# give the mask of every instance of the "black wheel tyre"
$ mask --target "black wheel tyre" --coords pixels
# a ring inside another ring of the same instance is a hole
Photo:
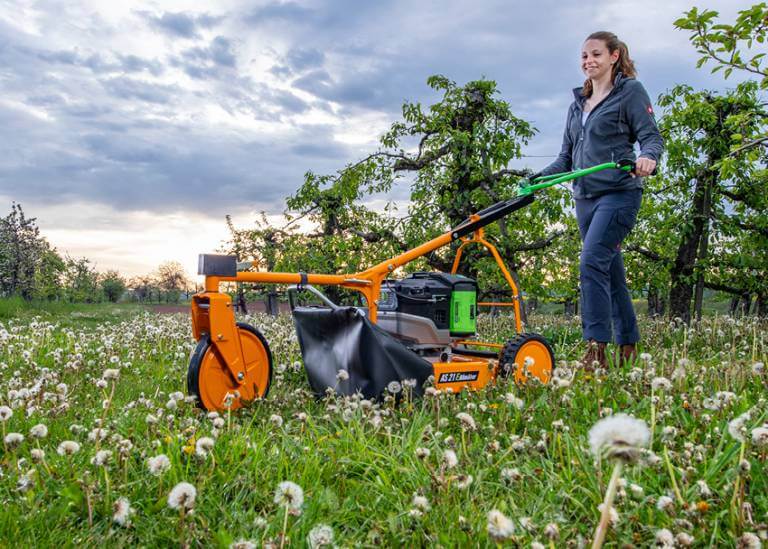
[[[524,370],[525,358],[531,358],[534,362],[528,369],[530,375],[536,377],[545,384],[551,376],[555,361],[553,350],[547,339],[537,333],[524,333],[516,336],[505,343],[499,355],[499,369],[498,373],[502,378],[514,374],[516,382],[523,383],[528,379]]]
[[[196,405],[203,410],[208,410],[202,401],[200,389],[200,370],[205,356],[211,345],[210,337],[205,337],[200,339],[190,358],[187,375],[187,391],[189,395],[196,397]],[[237,322],[236,326],[240,329],[251,333],[260,341],[266,352],[268,359],[268,373],[266,386],[263,394],[260,398],[266,398],[270,389],[273,372],[273,361],[270,349],[266,339],[258,329],[251,325],[241,322]],[[215,352],[214,348],[211,352]]]

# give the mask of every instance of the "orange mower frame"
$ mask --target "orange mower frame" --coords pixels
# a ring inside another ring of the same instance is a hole
[[[453,352],[448,360],[431,360],[436,388],[456,392],[466,388],[479,389],[494,381],[500,375],[510,373],[515,363],[514,378],[518,383],[526,382],[527,376],[534,376],[545,384],[550,378],[554,360],[552,348],[543,336],[523,333],[520,291],[495,246],[485,238],[484,226],[532,202],[534,198],[532,193],[498,203],[472,216],[457,227],[423,244],[360,272],[352,274],[330,274],[263,272],[240,272],[234,256],[201,255],[199,272],[205,275],[204,291],[194,295],[191,304],[193,334],[198,343],[190,361],[188,376],[188,391],[198,397],[198,404],[206,410],[236,409],[246,402],[267,396],[272,372],[272,358],[267,341],[258,330],[248,325],[236,322],[231,296],[218,290],[222,282],[272,284],[340,286],[359,292],[365,298],[370,322],[377,323],[378,302],[383,281],[397,269],[456,240],[460,241],[450,273],[457,273],[465,247],[476,244],[484,248],[493,256],[511,292],[511,300],[504,302],[477,302],[478,306],[513,307],[516,336],[504,344],[470,339],[455,339]],[[259,268],[253,261],[243,266]]]

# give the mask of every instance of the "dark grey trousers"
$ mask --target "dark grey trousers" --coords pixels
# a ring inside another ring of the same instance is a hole
[[[632,301],[627,287],[625,270],[620,245],[635,224],[642,197],[642,190],[636,189],[605,194],[593,199],[575,199],[577,220],[583,245],[580,260],[581,317],[584,339],[621,344],[636,343],[640,338]]]

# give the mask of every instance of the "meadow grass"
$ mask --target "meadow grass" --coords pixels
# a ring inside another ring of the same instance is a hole
[[[560,361],[554,384],[517,386],[505,379],[481,392],[432,395],[416,400],[374,402],[333,396],[317,400],[309,391],[290,317],[247,316],[244,320],[262,329],[272,348],[276,370],[268,397],[232,414],[205,414],[184,396],[188,357],[194,346],[188,315],[154,315],[134,309],[107,315],[107,309],[82,318],[78,309],[0,318],[0,415],[3,433],[0,463],[0,546],[229,546],[234,543],[299,547],[318,542],[317,525],[331,526],[336,546],[494,546],[498,544],[578,546],[592,539],[611,464],[595,462],[586,442],[589,429],[600,418],[621,411],[645,420],[653,429],[652,446],[638,465],[624,469],[615,504],[619,517],[606,536],[608,546],[652,546],[660,530],[668,529],[683,546],[690,536],[696,546],[735,546],[745,534],[765,535],[768,516],[767,448],[751,435],[767,421],[765,361],[768,353],[768,323],[713,315],[690,329],[661,320],[642,320],[643,356],[634,366],[589,375],[573,365],[582,352],[578,319],[534,315],[528,327],[549,337]],[[513,335],[512,318],[480,316],[482,337],[503,340]],[[488,513],[496,509],[513,521],[515,533],[504,542],[488,537]],[[168,494],[182,480],[194,486],[197,495],[190,509],[169,508]],[[284,480],[303,488],[303,502],[295,510],[276,503],[275,491]],[[169,468],[150,471],[148,460],[162,454],[168,457]],[[74,440],[80,449],[69,456],[61,443]],[[748,410],[748,419],[730,423]],[[456,465],[445,453],[455,452]]]

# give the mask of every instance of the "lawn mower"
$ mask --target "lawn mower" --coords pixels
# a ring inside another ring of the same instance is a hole
[[[535,191],[606,169],[634,170],[634,161],[620,161],[534,179],[519,187],[515,197],[497,203],[473,215],[453,229],[413,249],[355,274],[327,274],[244,271],[257,266],[253,262],[239,263],[236,256],[200,254],[198,272],[205,276],[204,291],[193,296],[191,304],[193,334],[198,343],[191,357],[187,377],[188,394],[196,396],[198,405],[207,410],[236,409],[248,402],[268,395],[274,362],[267,341],[256,327],[236,321],[231,296],[218,290],[222,282],[289,284],[288,294],[306,373],[313,391],[320,396],[330,389],[342,394],[362,393],[366,398],[379,398],[386,390],[395,394],[406,387],[418,397],[427,379],[434,375],[434,388],[456,392],[484,387],[500,376],[512,375],[518,384],[532,377],[547,384],[555,362],[552,347],[542,335],[523,332],[520,290],[494,245],[485,238],[484,227],[533,202]],[[456,274],[466,246],[477,244],[491,253],[510,289],[510,301],[477,302],[478,288],[474,279]],[[479,307],[512,307],[516,334],[504,343],[476,340],[476,321]],[[457,240],[460,241],[450,273],[420,272],[399,280],[387,279],[397,268]],[[315,286],[341,286],[361,293],[366,304],[362,307],[337,306]],[[322,302],[322,306],[296,306],[296,297],[307,291]]]

